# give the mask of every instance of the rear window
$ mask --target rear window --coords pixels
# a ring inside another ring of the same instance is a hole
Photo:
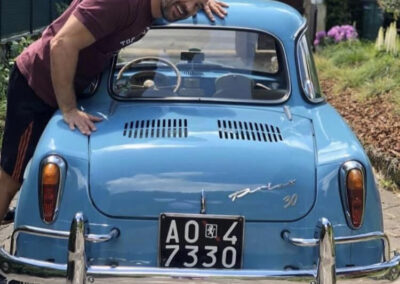
[[[143,39],[121,50],[118,56],[118,63],[114,71],[113,90],[115,96],[124,99],[168,98],[174,99],[185,98],[192,98],[202,100],[241,100],[282,101],[288,95],[288,84],[286,63],[280,43],[273,37],[267,34],[250,31],[217,29],[200,29],[164,28],[150,30]]]

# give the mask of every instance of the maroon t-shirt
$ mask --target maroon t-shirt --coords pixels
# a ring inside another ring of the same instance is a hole
[[[63,26],[71,14],[75,16],[93,35],[97,39],[95,43],[80,51],[74,83],[76,92],[78,93],[84,90],[88,85],[98,74],[102,72],[111,58],[114,52],[138,40],[148,31],[153,19],[151,13],[151,0],[73,0],[71,4],[63,14],[45,29],[41,37],[27,48],[23,52],[16,60],[18,68],[26,78],[29,84],[36,94],[51,106],[56,107],[57,103],[52,84],[50,70],[50,41]]]

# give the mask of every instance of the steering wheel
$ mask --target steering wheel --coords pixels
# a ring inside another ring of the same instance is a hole
[[[170,61],[162,58],[156,57],[140,57],[142,58],[137,58],[127,63],[122,67],[117,76],[116,80],[120,80],[124,72],[133,66],[140,63],[147,61],[155,62],[159,62],[163,63],[169,67],[175,72],[176,76],[176,84],[174,85],[160,87],[163,88],[169,88],[174,87],[173,92],[176,93],[179,89],[181,85],[181,81],[182,81],[180,72],[176,66],[175,64],[174,64]],[[156,87],[153,82],[147,86],[146,85],[146,81],[145,84],[141,85],[132,85],[133,87],[146,89],[150,87],[155,87],[153,88],[157,89],[157,85]]]

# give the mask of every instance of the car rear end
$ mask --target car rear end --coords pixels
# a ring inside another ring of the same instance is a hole
[[[117,85],[118,62],[104,75],[96,96],[83,102],[87,111],[101,114],[105,119],[89,138],[69,130],[59,112],[53,117],[41,139],[25,178],[19,201],[11,252],[0,250],[0,272],[9,278],[27,282],[54,283],[95,283],[145,281],[181,282],[194,281],[213,283],[228,281],[268,280],[274,283],[278,280],[307,280],[319,283],[335,283],[336,279],[366,276],[393,278],[398,276],[399,256],[391,258],[387,238],[383,232],[382,216],[379,197],[368,160],[348,128],[331,107],[323,103],[314,105],[304,99],[302,86],[311,92],[314,86],[309,81],[299,82],[307,72],[298,75],[297,42],[304,30],[303,19],[291,9],[277,2],[263,1],[248,4],[232,0],[228,18],[216,27],[210,24],[200,15],[178,25],[158,30],[158,37],[150,48],[141,48],[123,53],[125,62],[168,43],[169,49],[158,51],[181,70],[181,85],[174,79],[172,71],[148,62],[134,66],[122,76],[123,81]],[[200,34],[183,43],[190,47],[183,53],[178,47],[181,41],[174,42],[167,35],[169,31]],[[208,38],[213,39],[202,44],[200,50],[191,48],[192,44]],[[214,47],[219,40],[222,48],[232,47],[228,53]],[[179,91],[171,93],[167,83],[173,82]],[[274,23],[282,21],[287,25],[265,24],[265,17]],[[129,91],[140,83],[139,93]]]
[[[69,152],[57,157],[66,163],[66,173],[62,173],[64,165],[50,153],[41,158],[38,168],[32,168],[27,179],[32,182],[23,186],[39,186],[38,193],[46,202],[28,202],[33,199],[23,190],[19,201],[21,206],[27,206],[32,214],[17,214],[17,229],[13,236],[14,243],[12,255],[2,251],[2,271],[8,276],[23,281],[57,283],[68,277],[80,283],[80,278],[101,283],[118,278],[125,281],[145,278],[172,281],[197,278],[211,282],[226,279],[306,279],[331,278],[337,276],[359,276],[373,272],[384,275],[398,264],[398,258],[389,261],[387,237],[383,234],[377,193],[371,172],[363,166],[366,161],[348,163],[335,159],[333,155],[324,156],[323,148],[314,148],[317,141],[313,136],[311,120],[295,115],[290,122],[284,112],[277,109],[230,107],[230,113],[235,113],[235,117],[245,117],[248,128],[252,122],[253,131],[236,132],[230,128],[236,124],[219,114],[217,119],[210,117],[211,113],[218,114],[222,109],[206,105],[201,107],[204,114],[201,118],[186,115],[188,131],[176,129],[166,130],[163,137],[151,137],[152,129],[137,129],[148,135],[133,141],[123,124],[116,130],[112,118],[103,124],[85,147],[91,151],[88,158],[72,157]],[[58,214],[52,213],[46,205],[58,192],[47,196],[48,180],[37,174],[47,168],[47,164],[58,167],[62,193],[60,204],[49,208],[58,208]],[[164,106],[154,105],[122,106],[141,118],[146,113],[162,112]],[[251,116],[260,117],[261,111],[269,120],[269,128],[274,127],[276,133],[266,133],[264,141],[259,122]],[[71,152],[82,146],[70,143],[66,127],[64,140],[60,140],[53,146],[57,149],[69,144]],[[362,216],[353,216],[360,204],[353,210],[351,196],[355,187],[356,202],[364,200]],[[354,184],[352,170],[360,171],[364,197],[358,198],[358,181]],[[192,106],[189,104],[174,108],[174,113],[193,113]],[[38,219],[45,221],[47,226],[32,226]],[[58,124],[61,118],[56,116],[51,123]],[[348,193],[347,201],[341,194],[343,189]],[[52,138],[45,135],[43,139],[50,142]],[[322,283],[333,283],[328,280],[318,280]],[[332,111],[328,106],[322,112]],[[361,217],[361,226],[356,227]],[[342,124],[342,132],[347,130]],[[345,218],[350,211],[350,219]],[[349,153],[356,157],[358,153]],[[321,155],[316,159],[319,150]]]

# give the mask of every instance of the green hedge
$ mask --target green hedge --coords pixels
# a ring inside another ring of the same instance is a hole
[[[6,114],[6,94],[8,86],[9,75],[10,71],[14,64],[16,58],[23,50],[26,47],[33,42],[33,39],[29,37],[28,38],[22,37],[18,41],[14,41],[4,45],[0,45],[2,53],[2,58],[0,58],[0,148],[3,135],[5,114]]]
[[[347,24],[351,24],[352,16],[349,8],[351,6],[349,2],[356,2],[353,0],[326,0],[327,12],[327,30],[334,26],[339,25]]]

